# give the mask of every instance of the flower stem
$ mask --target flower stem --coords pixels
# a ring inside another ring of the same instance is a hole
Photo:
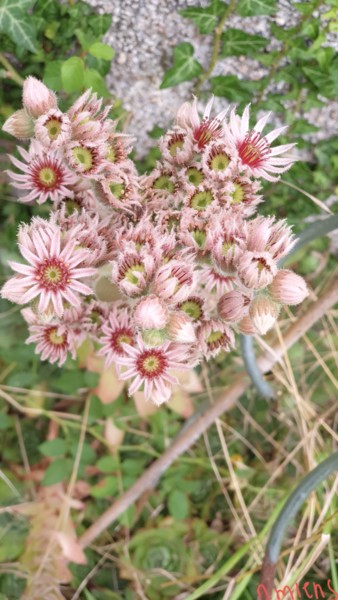
[[[268,382],[264,379],[262,374],[258,368],[254,350],[254,344],[252,336],[241,335],[240,340],[242,356],[246,370],[258,392],[264,398],[271,399],[275,397],[275,393],[272,387]]]
[[[218,58],[220,47],[221,42],[221,38],[226,20],[234,11],[236,7],[237,0],[231,0],[225,11],[222,16],[214,32],[214,36],[212,52],[210,63],[206,70],[201,74],[198,80],[194,89],[194,93],[197,97],[203,84],[211,75],[215,67]]]
[[[3,66],[7,72],[9,78],[16,82],[19,86],[23,86],[24,80],[15,69],[8,60],[3,54],[4,53],[0,53],[0,62]]]
[[[276,565],[279,555],[282,543],[289,525],[294,518],[301,507],[312,491],[316,490],[321,483],[334,472],[338,470],[338,452],[335,452],[304,477],[289,497],[282,509],[271,531],[263,563],[261,574],[261,585],[264,589],[268,598],[272,595]]]

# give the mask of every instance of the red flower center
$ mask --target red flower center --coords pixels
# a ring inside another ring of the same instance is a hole
[[[197,145],[200,150],[204,148],[212,139],[217,139],[220,135],[222,130],[222,126],[220,122],[216,119],[203,119],[199,126],[195,129],[193,133],[194,139],[197,143]]]
[[[123,355],[124,351],[121,343],[129,344],[130,345],[134,345],[134,337],[133,332],[130,328],[122,327],[112,332],[110,340],[110,345],[113,351],[119,355]]]
[[[41,288],[52,291],[59,290],[64,290],[67,286],[69,282],[70,272],[68,267],[64,263],[64,262],[56,258],[47,258],[36,269],[35,277],[38,281]]]
[[[270,146],[265,137],[263,137],[257,132],[253,130],[247,134],[244,140],[237,147],[240,158],[243,164],[247,165],[253,168],[257,168],[263,164],[266,158],[270,153]]]
[[[148,379],[153,379],[159,377],[163,374],[166,369],[167,365],[167,359],[162,351],[152,349],[143,351],[138,358],[136,365],[139,373],[144,377]]]

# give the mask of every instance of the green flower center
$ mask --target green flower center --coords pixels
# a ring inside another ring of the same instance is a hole
[[[53,345],[60,345],[64,344],[65,340],[65,334],[59,335],[56,333],[56,329],[52,329],[48,334],[49,340]]]
[[[57,180],[57,173],[50,167],[45,167],[40,170],[38,175],[39,181],[42,185],[49,188],[49,187],[53,187]]]
[[[177,155],[177,151],[181,149],[182,149],[184,143],[183,140],[178,140],[171,143],[169,149],[170,155],[174,157]]]
[[[167,190],[171,193],[175,192],[174,191],[174,184],[170,179],[168,175],[162,175],[155,180],[153,184],[153,189],[162,190]]]
[[[114,163],[116,162],[118,157],[118,153],[116,149],[112,144],[109,144],[108,149],[106,156],[106,159],[111,162]]]
[[[234,190],[231,194],[232,202],[234,204],[238,204],[242,202],[245,196],[245,193],[242,186],[240,184],[234,183]]]
[[[228,166],[230,162],[230,160],[228,156],[224,153],[214,155],[210,161],[210,168],[215,171],[221,171],[225,170]]]
[[[200,305],[197,301],[191,300],[187,300],[180,305],[180,310],[181,310],[185,313],[193,320],[197,320],[201,318],[202,316],[202,309]]]
[[[187,171],[187,176],[190,183],[196,187],[201,184],[204,178],[202,173],[201,171],[194,167],[190,167]]]
[[[206,342],[208,345],[220,341],[224,334],[220,331],[212,331],[208,337],[207,336]]]
[[[121,346],[123,343],[131,345],[133,344],[133,340],[132,337],[126,334],[122,334],[118,336],[117,337],[117,341],[116,339],[117,344]]]
[[[197,192],[192,196],[191,201],[191,207],[195,209],[196,210],[200,211],[204,210],[207,206],[211,204],[213,200],[213,196],[211,192],[209,190],[205,191]]]
[[[203,248],[205,244],[206,238],[206,234],[204,231],[200,230],[194,230],[192,233],[193,238],[200,248]]]
[[[224,242],[222,246],[222,251],[223,255],[226,255],[230,250],[234,251],[235,249],[235,244],[231,242]]]
[[[60,267],[52,265],[54,266],[48,266],[44,271],[43,276],[46,282],[49,283],[56,284],[60,282],[62,278],[62,271]]]
[[[82,146],[77,146],[72,149],[73,158],[76,164],[82,168],[82,171],[86,172],[92,168],[94,162],[92,153],[89,149]]]
[[[160,365],[160,361],[159,357],[155,355],[153,355],[146,357],[142,362],[142,366],[144,370],[151,374],[152,373],[158,370],[158,369]]]
[[[109,184],[109,188],[111,192],[116,198],[121,199],[123,196],[125,192],[125,186],[121,183],[115,182],[113,182]]]
[[[50,119],[45,125],[46,128],[48,132],[48,134],[51,140],[55,140],[59,135],[61,132],[61,122],[57,119]]]
[[[143,265],[141,264],[136,264],[126,270],[124,277],[124,279],[134,285],[138,285],[139,279],[135,273],[136,272],[140,273],[144,273],[145,269]]]

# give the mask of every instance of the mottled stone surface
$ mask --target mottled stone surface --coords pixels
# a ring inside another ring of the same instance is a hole
[[[210,2],[205,0],[86,0],[100,12],[112,14],[112,25],[104,40],[113,46],[117,53],[107,80],[108,86],[112,93],[123,100],[124,106],[130,113],[128,131],[137,137],[136,148],[140,156],[154,143],[147,134],[155,125],[167,127],[172,120],[179,105],[192,97],[192,82],[183,83],[176,87],[163,90],[159,89],[165,70],[171,66],[173,46],[184,41],[190,41],[195,49],[196,57],[205,68],[209,63],[211,52],[211,36],[201,36],[192,22],[179,15],[178,10],[190,6],[206,6]],[[248,57],[229,57],[218,62],[213,75],[224,75],[235,74],[244,78],[260,79],[267,72],[258,62]],[[338,132],[338,103],[330,102],[324,108],[310,110],[309,120],[321,128],[313,138],[321,139]],[[228,20],[228,26],[239,28],[250,33],[256,33],[269,38],[272,18],[268,16],[244,18],[234,15]],[[294,6],[294,1],[279,0],[279,7],[274,21],[280,26],[286,25],[289,27],[297,23],[300,15]],[[215,111],[223,109],[226,105],[226,100],[222,98],[215,98]],[[270,50],[278,48],[278,42],[274,41],[268,46]],[[282,91],[283,84],[279,83],[275,91]],[[337,41],[332,36],[332,45],[338,46]]]

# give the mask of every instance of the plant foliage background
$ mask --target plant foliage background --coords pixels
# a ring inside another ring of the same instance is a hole
[[[236,406],[165,473],[156,488],[146,493],[86,552],[87,565],[71,565],[72,579],[58,589],[59,597],[108,600],[146,598],[152,599],[205,597],[249,600],[254,597],[265,536],[277,508],[301,476],[331,452],[336,442],[337,411],[336,404],[337,330],[333,310],[292,348],[283,364],[273,369],[268,378],[277,391],[276,400],[266,401],[252,387]],[[27,557],[27,547],[33,548],[51,515],[48,493],[55,484],[66,487],[74,475],[73,497],[80,502],[71,517],[79,535],[118,497],[126,491],[179,433],[186,420],[228,386],[232,376],[243,368],[240,355],[224,356],[190,376],[186,392],[176,396],[169,407],[150,412],[139,397],[131,402],[111,371],[103,373],[101,365],[90,359],[90,349],[84,347],[77,364],[68,361],[62,370],[39,360],[25,343],[26,329],[17,307],[0,300],[0,422],[1,438],[0,505],[12,507],[28,502],[40,512],[33,521],[13,508],[0,513],[0,599],[20,598],[25,589],[27,572],[35,568]],[[197,36],[168,49],[161,89],[178,86],[189,80],[201,103],[213,93],[218,107],[235,102],[240,110],[251,101],[254,118],[258,111],[272,111],[275,122],[290,125],[283,142],[297,141],[300,159],[277,186],[266,185],[263,212],[287,218],[300,233],[309,221],[317,221],[337,211],[338,140],[335,136],[321,137],[321,125],[310,116],[336,99],[338,91],[338,60],[333,41],[338,30],[338,0],[294,2],[295,24],[282,26],[276,22],[279,3],[268,0],[213,1],[177,9],[181,18],[193,22]],[[102,14],[83,2],[48,0],[0,0],[1,69],[0,116],[3,121],[20,106],[22,78],[34,74],[56,91],[65,107],[88,86],[113,103],[112,117],[119,119],[120,128],[128,127],[129,116],[120,99],[111,95],[104,78],[114,71],[114,48],[103,41],[112,21],[112,14]],[[303,513],[290,532],[279,573],[289,584],[300,579],[325,583],[329,577],[338,592],[334,531],[337,507],[332,485],[326,484],[304,507]],[[30,208],[17,203],[3,172],[1,176],[0,231],[0,274],[2,282],[8,276],[7,259],[16,260],[15,238],[18,224],[34,214],[46,215],[46,206]],[[336,244],[321,236],[294,255],[291,264],[306,277],[315,297],[336,274]],[[228,57],[240,61],[244,55],[263,67],[265,75],[257,79],[222,73]],[[269,19],[272,38],[254,34],[228,23],[236,16],[250,24],[250,18]],[[153,147],[139,159],[139,170],[146,171],[157,161],[156,139],[163,131],[158,125],[149,132]],[[6,153],[14,150],[13,140],[2,134],[1,168],[8,168]],[[210,39],[210,51],[203,64],[198,57],[198,42],[203,35]],[[282,328],[295,318],[290,312],[282,314]],[[321,549],[322,533],[332,534]],[[202,588],[206,581],[210,583],[207,597]]]

